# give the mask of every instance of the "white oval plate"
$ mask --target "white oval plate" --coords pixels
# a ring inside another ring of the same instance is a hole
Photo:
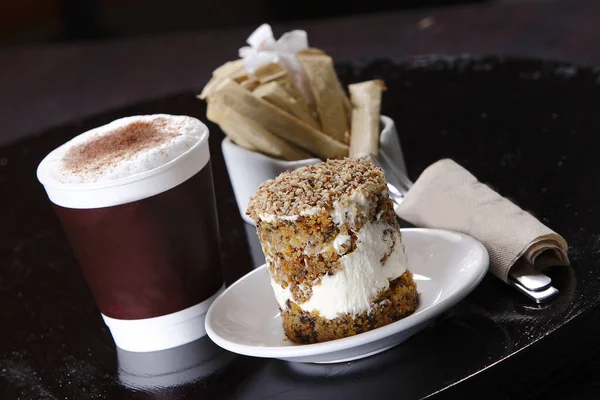
[[[290,361],[324,363],[345,362],[377,354],[401,343],[428,325],[437,316],[467,296],[479,283],[487,272],[489,261],[488,254],[483,245],[471,237],[454,232],[431,229],[403,229],[402,234],[408,257],[409,267],[413,274],[420,294],[419,305],[415,313],[401,320],[380,328],[354,336],[316,344],[296,344],[285,338],[278,306],[271,287],[268,269],[264,265],[247,274],[224,291],[214,302],[207,313],[205,325],[209,337],[218,345],[230,351],[249,356],[275,358]]]

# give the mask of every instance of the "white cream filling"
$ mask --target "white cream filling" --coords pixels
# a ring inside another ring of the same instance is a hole
[[[339,226],[349,221],[350,226],[354,226],[356,215],[365,215],[365,208],[370,205],[370,201],[360,191],[356,191],[342,201],[333,203],[333,210],[331,214],[332,221]]]
[[[263,221],[268,223],[272,223],[278,220],[296,221],[297,220],[299,216],[298,215],[286,216],[279,216],[272,214],[265,213],[261,213],[260,215],[259,213],[259,218]]]
[[[337,254],[343,254],[347,252],[351,244],[351,237],[348,235],[340,233],[334,238],[333,242],[333,246]]]
[[[331,276],[327,275],[322,277],[321,282],[312,288],[312,295],[308,301],[300,304],[300,308],[308,312],[318,311],[321,316],[328,319],[332,319],[346,313],[354,315],[370,310],[370,303],[380,291],[389,288],[389,281],[395,279],[404,273],[407,267],[407,260],[400,234],[396,232],[392,235],[384,235],[384,230],[391,228],[386,224],[376,221],[365,224],[357,234],[357,248],[351,253],[340,258],[342,269]],[[271,279],[276,298],[281,308],[285,309],[287,299],[293,300],[289,287],[285,289]],[[394,249],[382,266],[380,261],[396,241]]]
[[[260,220],[268,223],[272,223],[278,220],[296,221],[300,216],[312,216],[318,213],[324,209],[320,207],[313,207],[303,211],[296,215],[287,216],[283,215],[278,215],[267,213],[261,213],[258,215]]]

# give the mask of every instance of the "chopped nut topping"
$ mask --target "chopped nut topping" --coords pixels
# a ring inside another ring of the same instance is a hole
[[[316,208],[328,213],[333,207],[333,203],[342,201],[357,191],[368,193],[374,192],[381,186],[385,187],[386,183],[383,171],[372,163],[358,159],[345,158],[340,160],[329,160],[320,164],[303,167],[293,171],[287,171],[279,175],[276,179],[268,180],[261,185],[256,193],[250,200],[246,214],[258,223],[260,214],[268,214],[278,216],[289,216],[298,215],[305,211],[312,211]]]

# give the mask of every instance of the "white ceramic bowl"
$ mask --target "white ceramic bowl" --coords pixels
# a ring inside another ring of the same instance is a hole
[[[316,164],[323,160],[315,158],[296,161],[283,161],[255,152],[246,149],[237,145],[227,138],[222,141],[222,150],[240,214],[245,221],[250,224],[255,224],[245,213],[250,197],[255,194],[260,184],[269,179],[273,179],[281,173],[287,170],[293,170],[304,166]],[[381,116],[381,125],[380,146],[397,162],[397,166],[406,172],[404,161],[399,138],[393,120],[385,116]]]

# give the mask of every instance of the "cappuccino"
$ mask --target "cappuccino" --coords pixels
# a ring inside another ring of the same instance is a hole
[[[212,300],[223,286],[215,202],[208,142],[208,128],[198,120],[190,117],[159,114],[122,118],[104,126],[85,132],[51,152],[38,166],[38,177],[52,202],[102,314],[118,346],[128,351],[153,351],[178,346],[196,339],[204,334],[203,318]]]

